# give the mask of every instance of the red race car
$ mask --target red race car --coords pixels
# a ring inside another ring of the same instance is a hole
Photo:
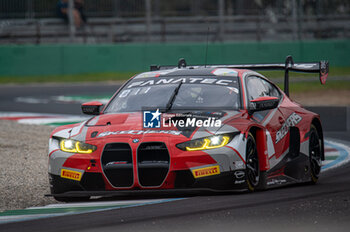
[[[58,127],[51,135],[49,146],[49,176],[52,196],[59,200],[65,201],[124,192],[144,192],[158,190],[220,190],[245,189],[252,191],[294,183],[306,182],[317,183],[324,154],[323,132],[319,115],[305,109],[288,98],[288,71],[310,72],[319,73],[321,82],[325,83],[328,73],[328,62],[324,61],[313,63],[294,63],[289,55],[284,64],[268,64],[187,66],[185,59],[180,59],[178,66],[151,66],[151,71],[136,75],[124,84],[114,95],[106,106],[98,102],[90,102],[82,105],[82,109],[85,114],[94,115],[91,119],[78,124]],[[285,87],[284,92],[264,76],[252,70],[285,70]]]

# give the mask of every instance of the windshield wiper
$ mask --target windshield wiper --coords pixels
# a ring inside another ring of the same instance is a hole
[[[176,95],[177,95],[180,88],[183,83],[182,80],[177,87],[175,89],[172,95],[166,105],[166,112],[170,110],[173,104],[173,102],[175,99]]]

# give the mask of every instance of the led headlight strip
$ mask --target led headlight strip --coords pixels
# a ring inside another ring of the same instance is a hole
[[[228,144],[236,134],[239,134],[239,132],[237,133],[226,134],[220,135],[216,135],[202,138],[189,141],[182,143],[176,145],[179,149],[187,151],[195,151],[202,150],[219,148],[224,146]]]
[[[91,153],[96,150],[96,146],[91,145],[89,144],[74,140],[70,139],[60,139],[60,149],[63,151],[72,153],[76,153],[87,154]]]

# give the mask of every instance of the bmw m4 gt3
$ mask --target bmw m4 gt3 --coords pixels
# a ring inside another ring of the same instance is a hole
[[[323,132],[319,115],[304,109],[288,97],[288,71],[319,72],[321,83],[325,83],[328,73],[328,62],[324,61],[313,63],[294,63],[290,56],[284,64],[260,64],[238,65],[187,66],[184,60],[180,60],[178,66],[151,66],[151,71],[139,74],[130,79],[119,89],[105,106],[98,102],[89,102],[82,105],[83,112],[93,116],[88,120],[77,124],[58,127],[51,134],[49,148],[49,176],[52,196],[63,201],[118,192],[163,190],[176,189],[182,190],[205,189],[220,190],[245,189],[252,191],[301,182],[317,183],[324,154]],[[285,70],[285,87],[284,92],[264,76],[253,70]]]

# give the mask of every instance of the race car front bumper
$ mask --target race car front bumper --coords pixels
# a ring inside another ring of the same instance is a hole
[[[100,148],[91,154],[75,154],[64,152],[59,149],[54,150],[50,155],[49,160],[49,170],[51,189],[51,194],[59,194],[71,191],[113,191],[130,190],[179,189],[206,188],[222,190],[227,189],[245,188],[245,166],[241,165],[238,169],[227,165],[240,159],[238,155],[230,148],[223,148],[212,150],[215,154],[208,154],[208,152],[198,151],[189,152],[180,150],[175,147],[168,147],[166,141],[163,142],[145,141],[139,144],[135,144],[128,142],[118,142],[106,140],[103,144],[94,144]]]
[[[92,173],[86,172],[80,181],[71,180],[55,175],[50,174],[49,177],[51,189],[51,196],[63,197],[68,196],[76,197],[85,196],[105,196],[114,195],[116,196],[131,193],[139,194],[156,192],[165,193],[174,191],[179,193],[184,192],[208,191],[209,192],[220,192],[247,189],[246,185],[244,171],[239,171],[225,172],[218,175],[199,178],[194,178],[190,170],[185,170],[181,171],[174,171],[173,176],[175,176],[173,186],[172,188],[143,188],[135,187],[128,189],[124,189],[106,190],[107,184],[101,173]],[[52,186],[56,186],[56,188],[52,188]],[[58,189],[57,186],[61,186]],[[122,194],[118,194],[119,191]]]

